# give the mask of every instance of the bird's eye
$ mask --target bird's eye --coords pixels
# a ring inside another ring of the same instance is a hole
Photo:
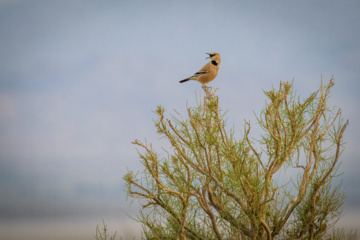
[[[216,55],[214,54],[209,54],[210,57],[214,57]]]

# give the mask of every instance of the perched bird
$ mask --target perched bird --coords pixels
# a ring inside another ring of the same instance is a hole
[[[210,55],[205,59],[210,59],[211,61],[209,62],[204,66],[197,72],[192,76],[183,80],[179,81],[181,83],[191,80],[195,80],[203,84],[203,85],[208,83],[215,79],[217,75],[219,69],[220,63],[220,54],[215,52],[211,52],[213,53],[206,53]]]

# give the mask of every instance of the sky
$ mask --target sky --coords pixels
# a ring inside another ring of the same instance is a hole
[[[174,109],[185,114],[186,106],[195,106],[197,97],[202,91],[200,83],[192,81],[180,85],[178,81],[190,76],[204,65],[207,52],[218,52],[222,55],[218,77],[209,85],[218,89],[222,109],[228,109],[227,122],[241,133],[245,118],[253,123],[255,138],[257,133],[254,114],[260,112],[265,102],[263,91],[279,86],[280,81],[290,81],[294,78],[294,87],[300,96],[306,97],[334,75],[335,83],[331,93],[330,104],[342,109],[343,119],[349,119],[350,124],[344,136],[346,148],[342,155],[343,189],[347,195],[344,206],[344,215],[338,224],[348,229],[359,227],[360,217],[359,163],[360,151],[359,103],[360,49],[360,1],[317,0],[289,1],[280,0],[264,1],[212,1],[135,1],[84,1],[0,0],[0,235],[0,239],[91,239],[95,233],[95,226],[105,220],[109,228],[125,238],[140,234],[141,228],[130,216],[137,216],[139,203],[127,197],[123,177],[128,170],[142,171],[136,149],[130,142],[136,139],[151,141],[161,153],[162,141],[156,133],[153,122],[155,107],[162,104],[170,114]]]

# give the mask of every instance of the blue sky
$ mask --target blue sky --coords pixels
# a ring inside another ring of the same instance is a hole
[[[154,110],[160,103],[170,112],[174,109],[184,113],[187,105],[195,105],[195,94],[202,92],[200,84],[192,82],[180,85],[178,81],[191,75],[205,64],[206,52],[218,51],[222,58],[218,77],[210,85],[218,90],[223,109],[229,109],[228,124],[234,124],[241,135],[244,117],[255,123],[253,111],[258,113],[264,105],[265,99],[262,91],[278,85],[280,81],[290,81],[295,77],[294,86],[300,95],[305,97],[318,88],[322,79],[326,82],[334,74],[336,84],[332,91],[330,103],[342,108],[344,118],[350,120],[350,125],[345,134],[346,149],[342,156],[343,188],[347,194],[343,219],[340,223],[348,227],[354,227],[354,222],[360,222],[359,159],[360,129],[359,125],[360,27],[360,3],[356,1],[280,1],[80,1],[40,1],[17,0],[13,1],[0,1],[0,231],[7,239],[21,239],[21,233],[32,239],[46,239],[46,234],[52,234],[62,239],[61,230],[71,228],[63,222],[83,223],[82,219],[87,219],[81,239],[91,239],[96,223],[113,218],[111,227],[122,231],[122,227],[135,224],[125,213],[136,214],[138,203],[127,200],[122,177],[128,169],[138,171],[141,167],[135,149],[130,142],[137,138],[146,139],[160,149],[162,144],[153,127]],[[45,223],[52,224],[48,233],[30,230]],[[21,224],[23,231],[9,227]],[[254,126],[254,138],[258,132]]]

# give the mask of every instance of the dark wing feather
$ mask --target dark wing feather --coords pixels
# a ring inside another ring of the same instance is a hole
[[[203,71],[199,72],[196,72],[193,76],[193,77],[196,76],[202,75],[209,72],[210,71]]]

